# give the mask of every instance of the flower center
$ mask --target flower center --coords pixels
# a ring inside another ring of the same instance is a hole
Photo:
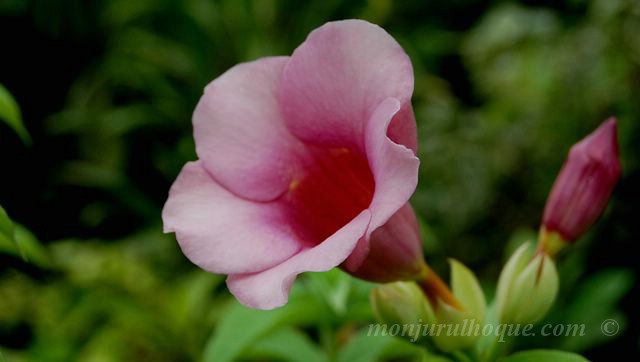
[[[375,182],[366,158],[360,152],[345,148],[318,149],[313,148],[311,160],[306,164],[304,174],[292,180],[288,191],[283,197],[295,232],[305,246],[315,246],[329,237],[349,222],[370,205],[375,189]]]

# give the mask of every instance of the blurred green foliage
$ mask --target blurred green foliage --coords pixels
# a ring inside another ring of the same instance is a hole
[[[0,0],[0,28],[7,40],[0,66],[0,80],[20,103],[34,146],[27,148],[0,131],[1,192],[0,202],[14,221],[1,221],[2,232],[11,229],[27,260],[0,235],[0,353],[9,361],[157,361],[200,360],[357,361],[430,359],[416,346],[395,338],[367,338],[365,326],[373,320],[367,297],[371,285],[335,272],[302,276],[287,307],[273,312],[257,312],[240,307],[225,290],[223,277],[207,274],[186,262],[172,236],[161,233],[160,212],[169,186],[184,163],[195,158],[190,117],[204,86],[234,64],[267,55],[288,54],[316,27],[333,19],[362,18],[383,26],[403,45],[413,61],[416,81],[414,103],[420,136],[421,180],[412,202],[422,221],[427,259],[446,275],[445,256],[457,257],[477,272],[490,295],[507,251],[535,234],[546,195],[569,147],[610,115],[617,115],[624,175],[609,211],[594,230],[560,262],[564,296],[548,319],[554,322],[581,322],[596,330],[602,318],[615,318],[628,327],[621,339],[597,337],[526,340],[522,344],[590,353],[595,357],[612,350],[637,352],[640,334],[637,317],[627,320],[639,298],[636,292],[619,305],[634,283],[637,256],[625,254],[639,232],[633,207],[638,202],[640,121],[640,4],[633,0],[496,1],[458,0],[448,2],[372,0],[367,1],[105,0]],[[26,133],[4,116],[23,138]]]
[[[27,145],[30,141],[30,138],[23,123],[19,107],[7,89],[0,83],[0,121],[4,122],[18,134]]]

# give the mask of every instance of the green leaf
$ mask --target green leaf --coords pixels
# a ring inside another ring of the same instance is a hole
[[[51,263],[48,251],[45,247],[31,231],[19,224],[15,224],[15,234],[16,240],[23,250],[27,260],[31,263],[41,267],[49,267]]]
[[[577,354],[556,350],[544,350],[534,350],[519,352],[498,361],[501,362],[543,362],[547,361],[552,362],[584,362],[589,360]]]
[[[291,296],[288,304],[278,309],[267,311],[246,308],[234,301],[219,323],[212,336],[206,345],[203,359],[207,362],[227,362],[235,360],[246,349],[268,334],[284,326],[299,324],[306,324],[323,320],[329,312],[324,304],[320,304],[314,296],[306,295]]]
[[[40,243],[33,233],[24,227],[18,224],[12,223],[13,227],[13,239],[1,230],[0,231],[0,253],[6,253],[12,255],[21,256],[24,260],[41,267],[46,267],[50,265],[50,261],[47,249]],[[4,211],[0,206],[0,223],[5,226],[0,225],[0,229],[6,228],[6,219],[2,220]]]
[[[24,144],[30,144],[31,142],[30,137],[23,123],[20,110],[18,105],[14,98],[4,86],[0,83],[0,119],[6,122],[19,136],[22,140]]]
[[[327,272],[319,273],[308,273],[306,277],[310,285],[312,291],[316,293],[319,297],[327,303],[337,315],[343,315],[346,311],[353,278],[344,272],[337,268],[335,268]]]
[[[192,272],[181,276],[179,280],[171,286],[167,303],[163,304],[165,306],[164,315],[174,323],[173,327],[177,330],[188,328],[193,323],[200,323],[202,319],[202,315],[206,313],[209,307],[211,296],[218,285],[224,282],[224,276],[207,273],[201,270],[195,270]]]
[[[327,360],[326,354],[319,349],[318,346],[314,345],[304,333],[292,328],[288,328],[274,332],[252,344],[244,356],[251,359],[264,360],[273,360],[293,362],[303,361],[310,362],[322,362]]]
[[[24,253],[15,237],[15,227],[13,222],[8,215],[2,206],[0,206],[0,251],[4,250],[10,252],[15,251],[19,252],[21,256],[25,259]]]
[[[422,347],[399,338],[393,337],[388,335],[384,336],[381,335],[373,336],[368,335],[368,330],[363,330],[350,340],[339,353],[337,362],[368,362],[384,360],[394,358],[405,361],[423,361],[444,362],[449,360],[446,358],[432,354]]]
[[[579,338],[565,337],[559,346],[560,348],[579,352],[603,343],[619,336],[626,326],[626,317],[618,311],[617,305],[620,300],[632,287],[634,282],[634,276],[629,270],[619,269],[610,269],[598,273],[588,279],[579,286],[577,295],[573,299],[572,303],[568,306],[563,314],[564,323],[583,325],[585,334]],[[608,319],[615,319],[619,324],[620,331],[614,336],[607,336],[601,332],[602,322]]]

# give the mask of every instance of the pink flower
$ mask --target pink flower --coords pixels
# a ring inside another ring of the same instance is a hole
[[[621,173],[616,128],[616,120],[612,117],[606,121],[597,129],[581,141],[573,146],[553,186],[545,207],[543,219],[543,227],[548,231],[556,232],[567,242],[574,241],[586,231],[596,220],[604,210]]]
[[[413,75],[410,60],[398,43],[380,27],[359,19],[328,23],[313,31],[290,57],[271,57],[235,66],[209,84],[196,108],[193,119],[196,148],[199,160],[186,164],[172,187],[162,215],[166,232],[174,232],[185,255],[198,266],[213,273],[228,274],[227,286],[240,302],[253,308],[270,309],[286,304],[291,285],[300,272],[325,271],[340,265],[355,274],[373,280],[400,279],[423,271],[422,251],[413,212],[407,202],[416,187],[419,161],[415,155],[417,144],[415,121],[410,101],[413,88]],[[375,272],[372,265],[382,262]],[[390,255],[387,261],[380,255]]]

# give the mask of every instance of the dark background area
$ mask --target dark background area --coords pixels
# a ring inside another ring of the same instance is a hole
[[[421,180],[413,202],[425,226],[425,251],[429,262],[446,275],[446,257],[457,257],[476,272],[490,294],[507,254],[520,239],[535,237],[546,196],[570,146],[611,115],[618,116],[623,175],[604,216],[560,261],[562,296],[548,319],[555,322],[574,319],[614,316],[626,328],[617,337],[578,343],[567,339],[527,341],[545,347],[575,350],[594,360],[637,354],[640,343],[639,295],[635,283],[640,266],[635,247],[640,239],[638,218],[640,134],[640,6],[637,1],[377,1],[124,1],[0,0],[0,81],[18,101],[33,144],[26,147],[10,128],[0,124],[0,203],[10,216],[38,239],[35,261],[26,262],[12,253],[0,253],[0,346],[8,356],[37,360],[68,360],[100,355],[121,340],[128,343],[105,360],[174,360],[198,358],[221,315],[214,310],[231,298],[217,279],[198,271],[183,258],[171,235],[161,235],[160,212],[170,186],[184,162],[195,158],[189,118],[205,84],[236,63],[267,55],[288,54],[317,26],[334,19],[363,18],[381,25],[400,42],[413,60],[416,76],[414,104],[420,135]],[[172,318],[168,309],[183,308]]]

